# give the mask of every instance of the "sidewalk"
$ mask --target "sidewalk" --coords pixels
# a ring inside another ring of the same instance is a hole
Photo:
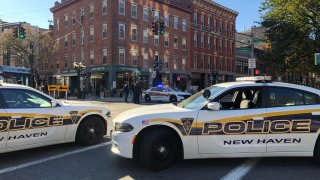
[[[92,97],[90,98],[80,99],[76,97],[72,96],[74,97],[69,97],[68,100],[72,100],[87,101],[93,101],[108,102],[124,102],[124,98],[122,97],[123,98],[118,97],[114,97],[100,98],[96,98]],[[128,100],[128,102],[132,102],[132,97],[130,97],[126,100]],[[140,102],[142,101],[140,98]]]

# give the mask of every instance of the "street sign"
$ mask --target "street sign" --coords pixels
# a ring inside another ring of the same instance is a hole
[[[48,91],[56,91],[57,87],[56,85],[48,85]]]
[[[315,65],[320,65],[320,53],[315,53]]]
[[[57,86],[57,90],[59,91],[66,92],[68,91],[68,86]]]
[[[248,68],[251,69],[255,69],[256,67],[256,59],[255,58],[252,58],[248,59]]]
[[[152,75],[153,80],[156,76],[156,71],[153,71],[152,74]]]

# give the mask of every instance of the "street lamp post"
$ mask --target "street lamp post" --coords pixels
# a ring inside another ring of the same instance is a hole
[[[74,68],[77,72],[77,84],[79,88],[78,94],[78,98],[84,97],[83,96],[83,89],[81,85],[81,81],[80,78],[81,72],[86,66],[81,63],[82,62],[76,63],[78,62],[73,62],[73,66]]]

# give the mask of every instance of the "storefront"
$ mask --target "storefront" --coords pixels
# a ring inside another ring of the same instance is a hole
[[[0,66],[0,76],[2,76],[4,82],[9,83],[17,84],[17,81],[21,81],[22,83],[23,84],[28,86],[29,85],[29,81],[30,75],[31,73],[29,68],[23,68],[8,66]]]

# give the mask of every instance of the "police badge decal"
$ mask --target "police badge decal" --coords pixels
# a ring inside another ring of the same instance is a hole
[[[72,123],[75,124],[77,122],[78,116],[78,111],[70,111],[69,114],[70,114]]]
[[[186,133],[186,135],[190,135],[189,134],[191,130],[192,125],[194,120],[194,118],[182,118],[181,121],[183,125],[184,129]]]

